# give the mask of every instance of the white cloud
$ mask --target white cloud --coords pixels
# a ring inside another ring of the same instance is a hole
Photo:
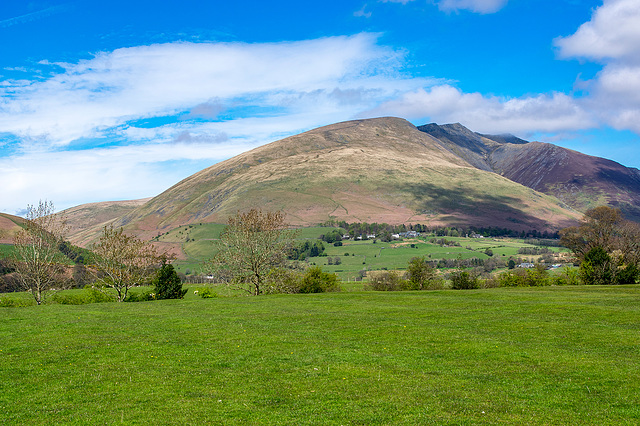
[[[495,13],[504,7],[508,0],[439,0],[437,3],[440,10],[449,11],[468,10],[477,13],[484,14]]]
[[[606,0],[603,5],[595,10],[590,21],[585,23],[571,36],[556,39],[554,42],[561,58],[581,58],[600,61],[605,65],[593,80],[581,83],[589,93],[587,103],[603,122],[618,129],[629,129],[640,134],[640,0]]]
[[[464,93],[450,85],[438,85],[427,90],[421,89],[404,94],[401,98],[384,103],[370,112],[373,114],[396,115],[415,120],[427,120],[441,123],[460,122],[475,131],[490,133],[510,132],[524,135],[540,131],[551,132],[589,127],[593,126],[596,122],[579,104],[575,99],[561,93],[506,99],[493,96],[484,96],[479,93]]]
[[[608,0],[593,13],[591,20],[583,24],[573,35],[556,39],[555,44],[559,49],[559,55],[563,58],[579,57],[598,60],[606,60],[614,59],[633,62],[640,62],[640,0]]]
[[[229,100],[240,97],[251,98],[280,92],[303,93],[318,90],[331,90],[345,86],[368,86],[376,84],[375,75],[394,73],[399,63],[398,52],[375,45],[376,35],[362,34],[351,37],[336,37],[296,42],[263,44],[225,43],[176,43],[119,49],[113,52],[99,54],[93,59],[65,65],[65,72],[42,82],[36,81],[11,85],[0,88],[0,131],[9,132],[24,138],[45,140],[55,145],[65,145],[78,138],[99,136],[102,129],[120,125],[132,119],[172,114],[195,107],[197,115],[201,112],[203,105],[212,99]]]

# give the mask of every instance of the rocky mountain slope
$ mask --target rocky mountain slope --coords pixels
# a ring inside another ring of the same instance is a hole
[[[444,147],[480,169],[497,173],[509,179],[546,194],[554,196],[571,208],[581,211],[600,205],[607,204],[621,209],[629,219],[640,221],[640,170],[626,167],[610,160],[586,155],[572,150],[541,142],[527,142],[510,135],[483,135],[473,132],[459,124],[438,125],[430,124],[418,128],[422,131],[438,139]]]

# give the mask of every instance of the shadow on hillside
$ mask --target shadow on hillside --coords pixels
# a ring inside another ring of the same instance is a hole
[[[466,224],[481,226],[490,226],[522,230],[534,229],[539,230],[547,229],[551,227],[546,221],[526,213],[521,210],[524,206],[521,200],[515,197],[493,195],[468,189],[446,189],[427,183],[402,185],[401,190],[410,193],[414,198],[416,210],[425,214],[438,214],[451,215],[451,218],[462,217],[467,223],[460,221],[460,225]]]

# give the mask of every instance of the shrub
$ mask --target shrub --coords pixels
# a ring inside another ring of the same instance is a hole
[[[216,298],[220,296],[214,291],[207,287],[205,287],[197,293],[201,298],[205,299],[212,298]]]
[[[307,270],[302,278],[299,290],[300,293],[315,293],[341,291],[338,282],[339,280],[337,275],[331,273],[323,272],[321,268],[317,266],[307,269]]]
[[[406,275],[407,281],[404,289],[412,290],[442,289],[444,286],[443,279],[437,275],[436,270],[428,263],[426,261],[424,257],[419,258],[415,257],[410,260],[408,265]]]
[[[450,278],[452,282],[452,289],[475,289],[480,288],[480,284],[478,276],[474,273],[466,271],[461,270],[452,272]]]
[[[124,302],[139,302],[150,301],[155,300],[155,296],[154,290],[149,289],[145,289],[138,293],[134,292],[130,292]]]
[[[548,273],[542,265],[538,265],[534,268],[530,269],[518,269],[510,270],[501,274],[498,279],[501,287],[523,287],[544,286],[549,285],[553,282],[549,278]]]
[[[52,296],[50,300],[54,303],[65,305],[78,305],[85,304],[89,303],[87,299],[81,294],[65,294],[57,293]]]
[[[579,273],[577,269],[567,267],[563,267],[562,271],[558,272],[551,277],[551,281],[553,285],[579,285],[583,283],[580,279]]]
[[[1,297],[0,300],[0,307],[22,307],[31,306],[35,304],[35,301],[28,299],[21,299],[6,297]]]
[[[159,300],[166,299],[182,299],[188,290],[189,289],[183,289],[181,280],[174,268],[172,264],[163,264],[161,268],[157,272],[153,280],[155,287],[155,298]]]
[[[580,275],[583,282],[588,285],[597,285],[612,284],[613,282],[614,274],[613,265],[609,254],[600,246],[596,246],[588,251],[584,256],[584,260],[580,266]]]
[[[398,291],[407,289],[408,285],[406,280],[404,280],[398,271],[377,271],[377,272],[369,274],[369,280],[365,285],[365,290],[382,291]]]
[[[270,270],[265,278],[264,292],[267,294],[272,294],[283,293],[292,294],[299,293],[301,282],[301,273],[296,270],[284,268],[274,268]]]
[[[617,269],[616,276],[616,283],[621,284],[635,284],[638,279],[640,275],[640,271],[635,264],[631,263],[625,267],[621,267]]]

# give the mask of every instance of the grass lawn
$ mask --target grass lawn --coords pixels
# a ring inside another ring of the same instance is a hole
[[[0,419],[3,424],[237,424],[275,425],[324,424],[346,425],[433,424],[572,424],[640,424],[640,286],[585,287],[587,286],[394,293],[357,292],[311,295],[288,295],[199,299],[192,296],[185,300],[81,305],[50,305],[19,308],[0,308]]]

